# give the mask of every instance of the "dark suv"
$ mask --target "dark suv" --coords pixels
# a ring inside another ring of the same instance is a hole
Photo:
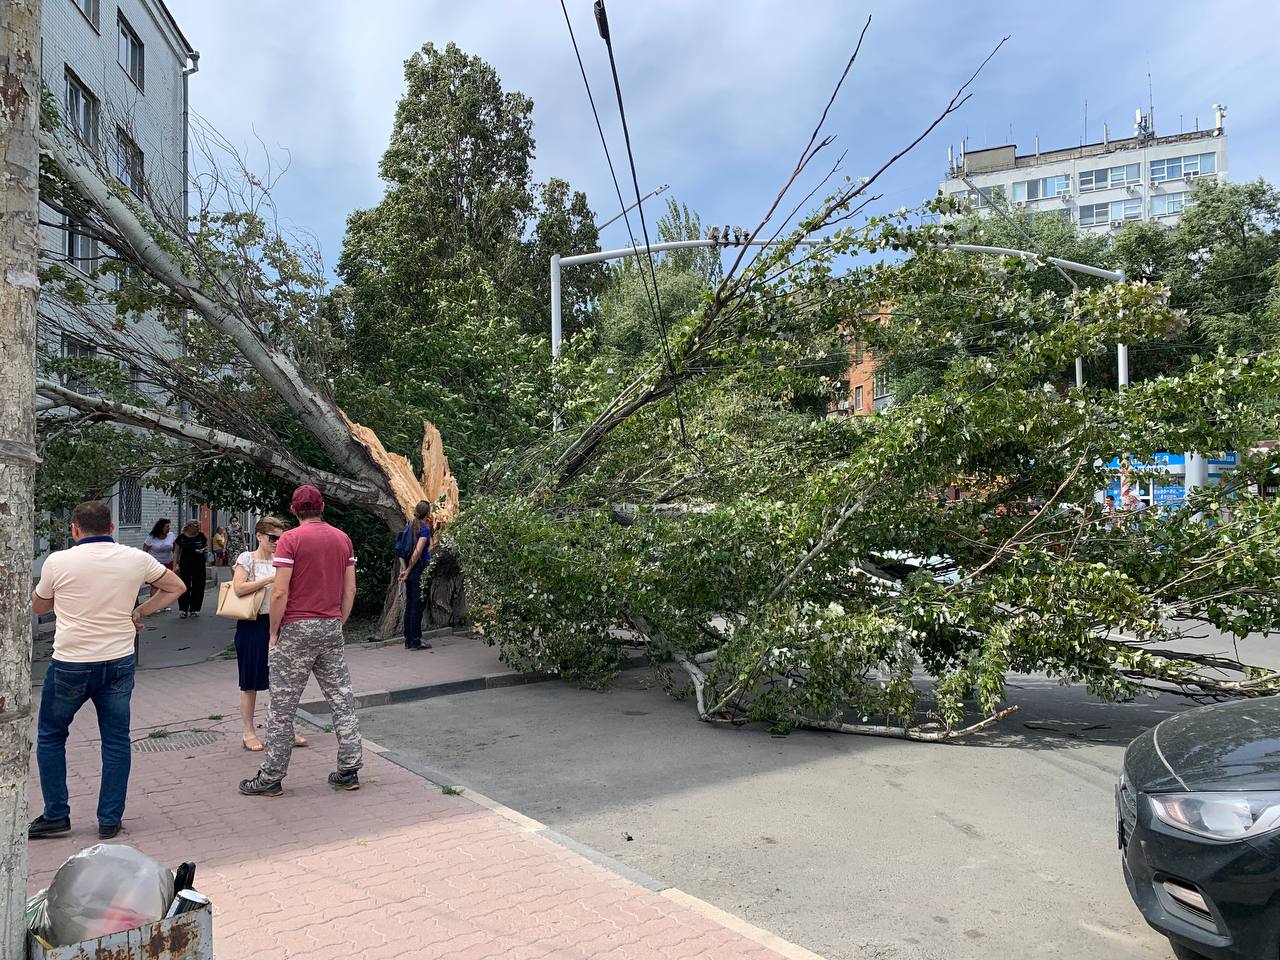
[[[1132,897],[1150,925],[1170,939],[1177,957],[1207,957],[1216,960],[1276,960],[1280,955],[1280,696],[1211,705],[1172,716],[1138,738],[1128,747],[1116,794],[1119,838],[1126,881]]]

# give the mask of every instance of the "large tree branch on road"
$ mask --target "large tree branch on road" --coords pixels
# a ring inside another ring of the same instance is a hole
[[[932,724],[913,727],[865,724],[853,724],[815,719],[803,721],[800,726],[810,729],[848,734],[892,738],[923,742],[941,742],[977,733],[989,728],[1020,709],[1017,704],[1003,709],[976,723],[960,729],[951,729]]]

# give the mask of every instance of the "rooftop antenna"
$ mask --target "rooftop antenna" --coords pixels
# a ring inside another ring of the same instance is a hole
[[[1084,101],[1084,130],[1083,137],[1081,141],[1081,145],[1088,140],[1088,136],[1087,132],[1088,126],[1088,120],[1087,97]]]
[[[1150,125],[1150,131],[1153,137],[1155,132],[1154,123],[1154,115],[1153,96],[1152,79],[1149,64],[1149,55],[1148,53],[1147,62],[1148,94],[1148,121]]]

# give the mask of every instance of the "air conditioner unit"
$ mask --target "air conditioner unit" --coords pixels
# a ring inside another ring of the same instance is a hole
[[[1190,183],[1195,178],[1195,174],[1190,173],[1186,173],[1182,178],[1184,182]]]
[[[1027,205],[1027,201],[1012,201],[1012,206],[1016,208],[1025,208]]]
[[[841,411],[847,411],[849,408],[849,401],[845,400],[840,400],[842,401],[838,401],[837,409]]]

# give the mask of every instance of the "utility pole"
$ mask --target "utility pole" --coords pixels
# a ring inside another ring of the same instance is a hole
[[[41,98],[41,0],[0,0],[0,228],[0,960],[21,960],[25,957],[27,857],[27,782],[30,747],[31,569],[34,541],[34,476],[38,458],[35,442],[35,346],[37,301],[39,125]]]

